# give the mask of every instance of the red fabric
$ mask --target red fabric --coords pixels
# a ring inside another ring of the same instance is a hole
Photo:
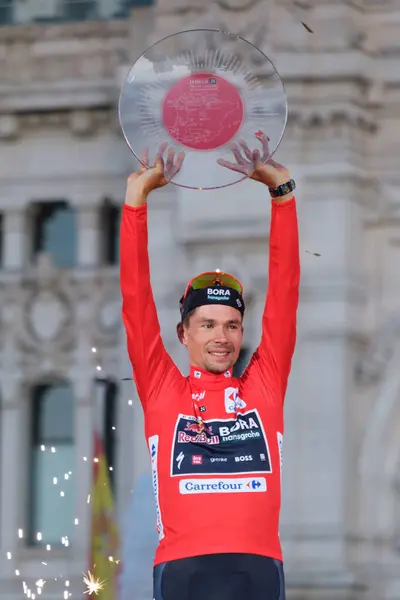
[[[150,454],[157,509],[157,524],[160,540],[154,564],[185,557],[214,553],[234,552],[259,554],[282,560],[278,529],[281,498],[281,444],[284,427],[283,406],[296,338],[296,318],[300,270],[296,204],[294,199],[282,204],[272,202],[268,293],[263,316],[261,341],[242,377],[235,380],[230,373],[215,375],[192,368],[188,378],[182,375],[164,349],[151,288],[148,252],[147,207],[134,208],[124,205],[121,226],[121,286],[123,298],[123,319],[127,334],[128,351],[138,392],[145,413],[145,432]],[[200,417],[206,425],[197,424]]]

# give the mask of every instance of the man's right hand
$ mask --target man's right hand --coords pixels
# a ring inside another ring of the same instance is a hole
[[[184,159],[184,153],[180,152],[175,158],[175,150],[171,147],[167,153],[166,161],[164,161],[163,155],[168,145],[167,141],[160,146],[153,167],[149,167],[149,161],[148,150],[145,151],[142,160],[142,168],[138,171],[133,173],[128,177],[126,190],[125,203],[133,207],[139,207],[146,203],[148,194],[154,190],[163,187],[168,184],[171,180],[180,170]]]

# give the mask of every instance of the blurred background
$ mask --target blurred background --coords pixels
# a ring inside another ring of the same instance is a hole
[[[96,563],[96,577],[107,582],[97,596],[100,600],[151,600],[152,561],[156,542],[155,513],[141,410],[132,379],[121,322],[118,263],[119,222],[126,177],[137,166],[122,137],[116,111],[121,84],[132,63],[151,43],[180,30],[199,27],[219,28],[239,34],[260,47],[273,60],[286,86],[289,105],[288,129],[276,157],[290,168],[296,179],[301,241],[302,278],[297,347],[285,407],[284,473],[281,536],[286,563],[288,599],[349,600],[400,600],[400,0],[153,0],[0,0],[0,600],[81,598],[89,589],[82,576]],[[237,372],[246,364],[259,339],[261,314],[267,285],[269,201],[260,185],[248,182],[214,192],[193,192],[170,186],[150,197],[150,248],[153,283],[165,344],[183,371],[187,360],[175,337],[179,298],[186,283],[197,272],[221,267],[243,280],[248,304],[244,345]]]

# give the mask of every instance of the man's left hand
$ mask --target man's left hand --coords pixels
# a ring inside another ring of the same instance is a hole
[[[262,153],[257,149],[251,150],[243,140],[231,145],[231,149],[233,153],[236,163],[229,162],[222,159],[218,159],[218,164],[232,170],[243,174],[254,180],[262,183],[271,188],[275,188],[289,181],[291,177],[289,170],[281,164],[271,159],[268,145],[269,141],[268,137],[262,132],[257,132],[256,137],[261,143],[262,147]],[[281,202],[287,201],[293,197],[293,193],[275,199]]]

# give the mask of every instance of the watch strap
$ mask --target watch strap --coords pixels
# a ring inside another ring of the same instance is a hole
[[[288,194],[295,190],[296,186],[295,180],[291,179],[290,180],[283,184],[275,188],[269,188],[269,192],[273,198],[280,197]]]

